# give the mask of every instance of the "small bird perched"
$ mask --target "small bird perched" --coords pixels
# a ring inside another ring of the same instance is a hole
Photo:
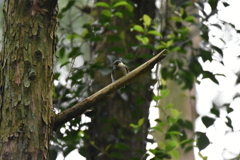
[[[117,61],[114,61],[113,65],[113,69],[111,74],[112,82],[113,82],[124,76],[129,73],[128,67],[121,62],[120,60],[115,60]]]

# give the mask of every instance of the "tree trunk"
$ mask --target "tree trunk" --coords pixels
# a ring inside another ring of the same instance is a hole
[[[34,160],[48,159],[49,142],[52,128],[52,93],[53,71],[53,54],[55,51],[55,35],[57,10],[56,1],[48,0],[34,1],[26,0],[22,1],[10,0],[5,0],[3,11],[4,13],[3,44],[0,60],[1,64],[0,75],[0,90],[1,94],[0,99],[0,159],[5,160],[16,159],[21,160],[25,160],[29,159]]]
[[[140,78],[129,84],[125,88],[118,91],[111,95],[111,98],[95,107],[94,108],[94,113],[91,117],[91,122],[88,133],[90,137],[86,142],[86,158],[89,160],[95,160],[122,159],[127,160],[135,158],[140,159],[145,154],[146,148],[146,143],[149,125],[148,117],[149,113],[149,107],[152,96],[152,91],[149,86],[152,84],[150,72]],[[155,1],[144,0],[132,1],[136,3],[137,8],[134,9],[134,19],[131,23],[127,22],[127,18],[119,19],[114,19],[111,25],[116,26],[124,30],[121,34],[124,34],[124,40],[116,42],[103,41],[97,44],[97,50],[102,51],[96,61],[99,62],[103,62],[106,67],[112,66],[112,63],[106,58],[111,54],[107,50],[114,47],[124,48],[124,53],[112,54],[112,56],[116,56],[114,60],[122,57],[130,53],[134,53],[134,59],[129,62],[128,67],[132,70],[138,65],[142,64],[145,60],[137,56],[151,53],[151,49],[139,48],[135,51],[130,47],[126,47],[132,44],[139,44],[135,38],[136,32],[130,32],[129,29],[132,23],[141,24],[143,23],[138,20],[145,14],[149,15],[153,19],[155,15]],[[101,74],[101,71],[96,71],[95,74],[93,87],[94,92],[111,83],[110,75],[106,76]],[[132,123],[137,124],[139,119],[144,118],[144,122],[140,131],[134,132],[130,125]],[[116,33],[110,31],[106,31],[103,38]],[[121,145],[123,146],[118,148],[119,144],[124,144],[127,146]],[[126,99],[123,99],[125,95]]]

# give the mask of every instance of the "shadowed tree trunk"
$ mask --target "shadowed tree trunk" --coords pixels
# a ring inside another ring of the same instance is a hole
[[[53,71],[53,54],[55,51],[55,36],[57,9],[56,4],[56,0],[24,0],[20,1],[12,0],[5,0],[3,10],[4,14],[3,43],[0,60],[1,67],[0,90],[1,94],[0,99],[0,159],[4,160],[17,159],[25,160],[30,159],[35,160],[48,159],[49,142],[52,128],[52,93]]]

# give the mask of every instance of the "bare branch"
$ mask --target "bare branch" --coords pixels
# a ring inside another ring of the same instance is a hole
[[[61,125],[85,112],[88,108],[89,110],[93,105],[109,98],[109,94],[113,92],[127,84],[140,76],[153,68],[155,64],[159,62],[163,59],[165,58],[164,52],[166,52],[166,50],[164,50],[158,54],[151,59],[135,69],[123,77],[113,83],[110,84],[104,88],[82,101],[78,103],[72,107],[56,115],[55,116],[54,127],[53,129],[55,130]]]

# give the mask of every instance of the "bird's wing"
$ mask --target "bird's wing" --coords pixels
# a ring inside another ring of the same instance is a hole
[[[114,75],[114,70],[112,70],[111,77],[113,83],[115,80],[115,79],[113,75]]]
[[[129,73],[129,70],[127,66],[125,65],[127,73]]]

